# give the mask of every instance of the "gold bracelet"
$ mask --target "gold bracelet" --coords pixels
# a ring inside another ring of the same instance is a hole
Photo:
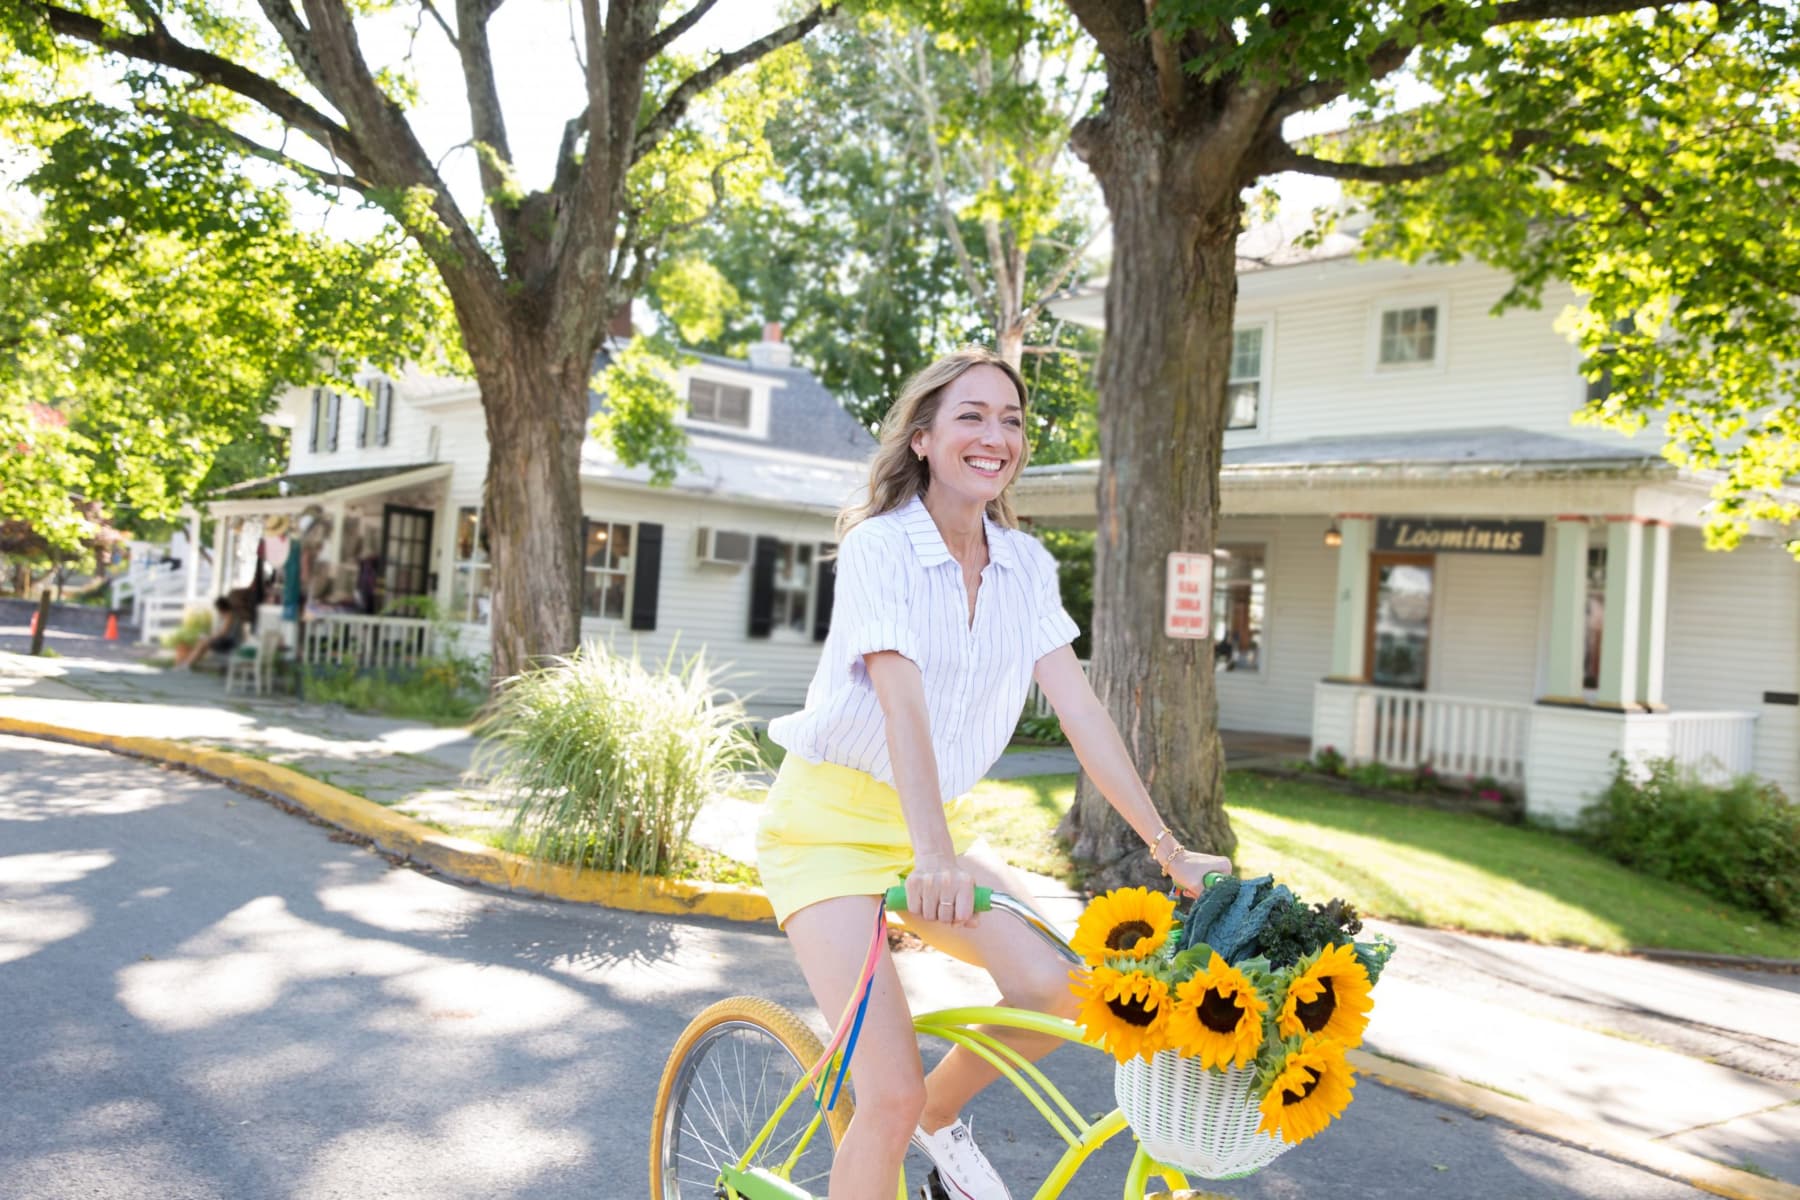
[[[1153,853],[1152,858],[1166,876],[1169,870],[1169,865],[1175,857],[1185,852],[1185,848],[1177,841],[1172,841],[1172,849],[1166,858],[1159,859]]]
[[[1173,836],[1166,824],[1148,846],[1148,852],[1153,861],[1158,861],[1156,852],[1163,839]]]

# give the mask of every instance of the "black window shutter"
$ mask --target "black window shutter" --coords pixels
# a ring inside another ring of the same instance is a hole
[[[316,388],[312,390],[309,420],[310,426],[309,450],[314,453],[319,453],[322,443],[322,425],[321,421],[322,409],[322,389]]]
[[[779,558],[780,542],[775,538],[758,537],[754,544],[748,636],[755,638],[766,638],[770,636],[773,624],[774,594],[774,580]]]
[[[340,416],[340,395],[333,391],[328,394],[327,417],[327,444],[329,451],[333,452],[337,451],[338,447]]]
[[[835,581],[835,557],[823,557],[835,550],[835,546],[827,544],[820,547],[817,587],[814,606],[813,637],[815,641],[824,641],[829,633],[834,599]]]
[[[384,447],[390,445],[394,395],[394,386],[392,382],[382,382],[379,394],[377,445]]]
[[[663,528],[660,524],[639,522],[636,527],[636,559],[629,627],[635,631],[655,631],[656,623]]]
[[[358,417],[356,445],[359,449],[368,446],[368,437],[370,422],[370,403],[358,404]],[[378,397],[380,384],[376,384]]]

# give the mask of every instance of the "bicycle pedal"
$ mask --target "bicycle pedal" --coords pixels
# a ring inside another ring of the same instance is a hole
[[[955,1200],[941,1179],[938,1170],[934,1167],[928,1175],[925,1182],[920,1189],[921,1200]]]

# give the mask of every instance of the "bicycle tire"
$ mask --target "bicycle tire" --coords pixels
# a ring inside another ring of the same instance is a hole
[[[716,1002],[691,1021],[676,1042],[663,1071],[655,1100],[650,1151],[650,1200],[713,1200],[718,1169],[727,1161],[735,1162],[800,1076],[823,1052],[819,1038],[790,1010],[760,997],[736,996]],[[847,1091],[824,1117],[830,1145],[815,1135],[795,1172],[795,1183],[823,1185],[830,1169],[832,1154],[849,1123],[853,1110]],[[804,1096],[797,1100],[751,1165],[780,1163],[811,1119],[814,1105]],[[744,1068],[757,1058],[755,1096],[732,1096],[731,1090],[751,1091],[751,1081]],[[724,1071],[726,1058],[735,1054],[735,1083]],[[778,1076],[772,1085],[767,1077],[772,1068]]]

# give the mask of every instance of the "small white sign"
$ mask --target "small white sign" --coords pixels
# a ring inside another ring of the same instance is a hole
[[[1211,639],[1211,605],[1213,578],[1212,555],[1172,552],[1167,556],[1165,602],[1165,635],[1170,638]]]

